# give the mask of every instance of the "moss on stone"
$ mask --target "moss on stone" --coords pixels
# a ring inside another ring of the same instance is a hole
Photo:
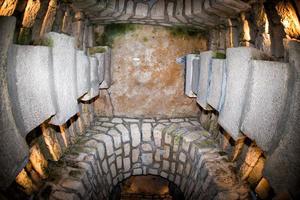
[[[143,40],[144,42],[148,42],[148,38],[146,37],[144,37]]]
[[[220,59],[225,59],[226,58],[226,54],[221,52],[214,52],[213,58]]]
[[[88,49],[90,55],[93,55],[97,53],[103,53],[107,51],[107,48],[102,46],[97,46],[99,47],[93,47]]]
[[[69,172],[69,175],[76,178],[80,178],[81,174],[81,172],[79,171],[73,170]]]
[[[171,34],[172,35],[176,37],[200,37],[207,36],[207,32],[199,29],[193,28],[195,27],[185,26],[171,26],[173,27],[168,27],[167,30],[169,30]]]
[[[21,28],[21,30],[20,30],[18,38],[17,43],[21,45],[29,45],[31,42],[31,34],[32,36],[31,29],[29,28]]]
[[[107,46],[112,47],[113,45],[114,39],[118,36],[120,36],[132,31],[136,30],[136,25],[132,24],[109,24],[104,26],[104,31],[102,35],[97,37],[101,37],[100,38],[96,38],[96,45],[103,46]]]

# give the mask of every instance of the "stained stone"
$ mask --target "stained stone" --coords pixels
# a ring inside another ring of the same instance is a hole
[[[163,0],[159,0],[152,6],[151,11],[151,18],[154,19],[164,19],[165,15],[164,16],[165,8],[165,1]]]
[[[137,124],[130,124],[130,129],[132,140],[132,145],[133,147],[137,147],[140,143],[141,139],[141,134],[139,128]]]
[[[185,78],[185,95],[189,96],[190,97],[196,97],[196,96],[193,92],[193,79],[194,77],[194,82],[197,82],[196,78],[193,76],[199,77],[199,75],[193,73],[194,72],[196,73],[197,70],[194,70],[194,67],[199,67],[196,65],[194,65],[194,60],[199,60],[199,55],[195,54],[188,54],[187,56],[186,54],[185,71],[186,71]]]
[[[198,85],[197,102],[203,109],[207,110],[211,110],[211,109],[207,103],[207,98],[209,94],[209,87],[211,76],[211,69],[212,65],[211,65],[213,53],[213,51],[208,51],[204,52],[201,52],[200,55],[200,72]]]
[[[137,162],[139,157],[140,152],[139,149],[133,149],[132,152],[132,162]]]
[[[151,139],[152,127],[150,123],[143,123],[142,126],[142,135],[143,141],[151,141]]]
[[[0,169],[0,187],[5,188],[9,186],[15,179],[15,178],[20,172],[24,168],[28,161],[29,151],[28,146],[25,140],[21,135],[15,123],[13,116],[8,92],[7,77],[7,56],[8,50],[13,41],[14,32],[15,32],[16,21],[16,17],[0,17],[0,81]]]
[[[81,97],[89,91],[90,85],[89,76],[90,78],[89,70],[90,72],[90,65],[89,60],[84,51],[78,50],[76,52],[76,61],[77,79],[77,98],[79,98]]]
[[[149,144],[142,144],[142,147],[143,151],[152,151],[152,146]]]
[[[96,57],[89,57],[89,62],[90,64],[89,69],[90,69],[88,77],[89,77],[90,87],[87,94],[82,97],[81,100],[83,101],[87,101],[91,100],[97,96],[99,95],[99,86],[100,84],[98,74],[98,61]]]
[[[247,97],[243,114],[243,118],[241,127],[241,131],[256,143],[263,151],[268,151],[274,142],[282,134],[280,130],[282,130],[284,123],[282,123],[282,117],[284,117],[283,113],[287,112],[285,109],[288,96],[289,83],[288,83],[291,74],[289,70],[289,65],[285,63],[265,61],[254,60],[251,62],[252,66],[252,75],[248,90],[246,94]],[[258,114],[259,110],[264,110],[264,114]]]
[[[117,126],[116,124],[116,127],[120,132],[122,136],[122,142],[129,142],[130,140],[129,132],[126,127],[122,124],[118,124]]]
[[[142,162],[143,164],[148,165],[152,164],[153,160],[153,154],[151,153],[143,153],[141,156]]]
[[[207,103],[212,107],[218,111],[220,112],[225,96],[226,79],[225,72],[226,68],[224,59],[212,59],[212,64],[211,79],[210,83],[208,96],[207,99]]]
[[[161,145],[162,131],[165,126],[160,124],[156,126],[153,131],[153,134],[155,145],[158,147],[162,146]]]
[[[67,35],[51,32],[46,34],[46,38],[52,41],[53,45],[52,49],[53,67],[52,71],[53,76],[54,90],[55,94],[55,105],[57,105],[56,110],[56,115],[52,117],[50,123],[56,125],[62,125],[79,111],[77,100],[76,82],[76,76],[75,53],[75,47],[74,38]]]
[[[125,172],[130,170],[131,166],[130,158],[126,157],[128,158],[125,158],[123,159],[124,169]]]
[[[116,149],[120,148],[122,143],[121,142],[121,137],[120,135],[116,130],[112,129],[108,131],[107,134],[113,137],[114,143],[114,145]]]
[[[242,113],[244,106],[246,98],[246,94],[248,85],[248,80],[251,73],[251,65],[250,60],[254,58],[258,60],[263,60],[269,58],[264,53],[254,48],[250,47],[240,47],[236,48],[228,48],[226,51],[226,81],[225,98],[223,106],[219,114],[218,122],[234,139],[238,138],[240,134],[240,130]]]
[[[99,82],[101,84],[103,82],[105,73],[105,53],[95,53],[94,56],[96,57],[98,61],[98,65],[97,69]]]
[[[105,72],[104,75],[104,79],[101,84],[100,87],[102,89],[106,89],[110,87],[112,79],[111,68],[111,48],[106,46],[105,46],[101,48],[105,49],[104,58],[104,69],[105,67],[104,72]]]
[[[137,3],[136,6],[135,13],[134,17],[137,18],[143,18],[147,17],[148,11],[148,5],[143,3]]]
[[[12,45],[8,57],[8,80],[9,92],[11,99],[13,115],[20,132],[24,136],[32,130],[48,119],[56,113],[54,94],[51,85],[51,57],[50,55],[51,51],[49,47],[38,46]]]

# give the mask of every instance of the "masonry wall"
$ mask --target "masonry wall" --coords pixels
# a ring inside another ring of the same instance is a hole
[[[190,53],[203,51],[207,49],[207,40],[199,34],[195,37],[177,30],[158,26],[134,25],[133,30],[114,38],[112,50],[112,69],[113,79],[111,87],[106,91],[101,91],[100,97],[95,103],[95,111],[97,115],[113,115],[134,117],[141,116],[146,116],[150,117],[161,116],[167,117],[174,116],[180,117],[187,116],[197,116],[198,108],[195,100],[184,96],[184,66],[176,63],[176,58]]]

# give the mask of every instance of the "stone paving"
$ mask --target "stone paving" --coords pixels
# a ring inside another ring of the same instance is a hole
[[[108,199],[113,187],[123,180],[133,175],[158,175],[165,178],[173,182],[181,189],[184,194],[186,199],[249,199],[248,193],[249,189],[245,183],[241,182],[235,174],[233,164],[229,162],[227,156],[219,149],[209,133],[202,128],[196,118],[151,119],[115,118],[100,117],[95,119],[92,126],[87,130],[85,135],[80,137],[60,161],[50,164],[50,177],[43,188],[38,195],[38,198],[61,199]]]

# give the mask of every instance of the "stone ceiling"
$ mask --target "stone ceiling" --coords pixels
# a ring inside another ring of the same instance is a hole
[[[250,9],[250,5],[240,0],[74,0],[73,5],[78,9],[84,12],[90,19],[92,23],[100,24],[117,23],[135,23],[159,25],[169,26],[174,25],[188,25],[203,29],[217,25],[222,24],[226,18],[236,17],[240,12],[245,11]]]

